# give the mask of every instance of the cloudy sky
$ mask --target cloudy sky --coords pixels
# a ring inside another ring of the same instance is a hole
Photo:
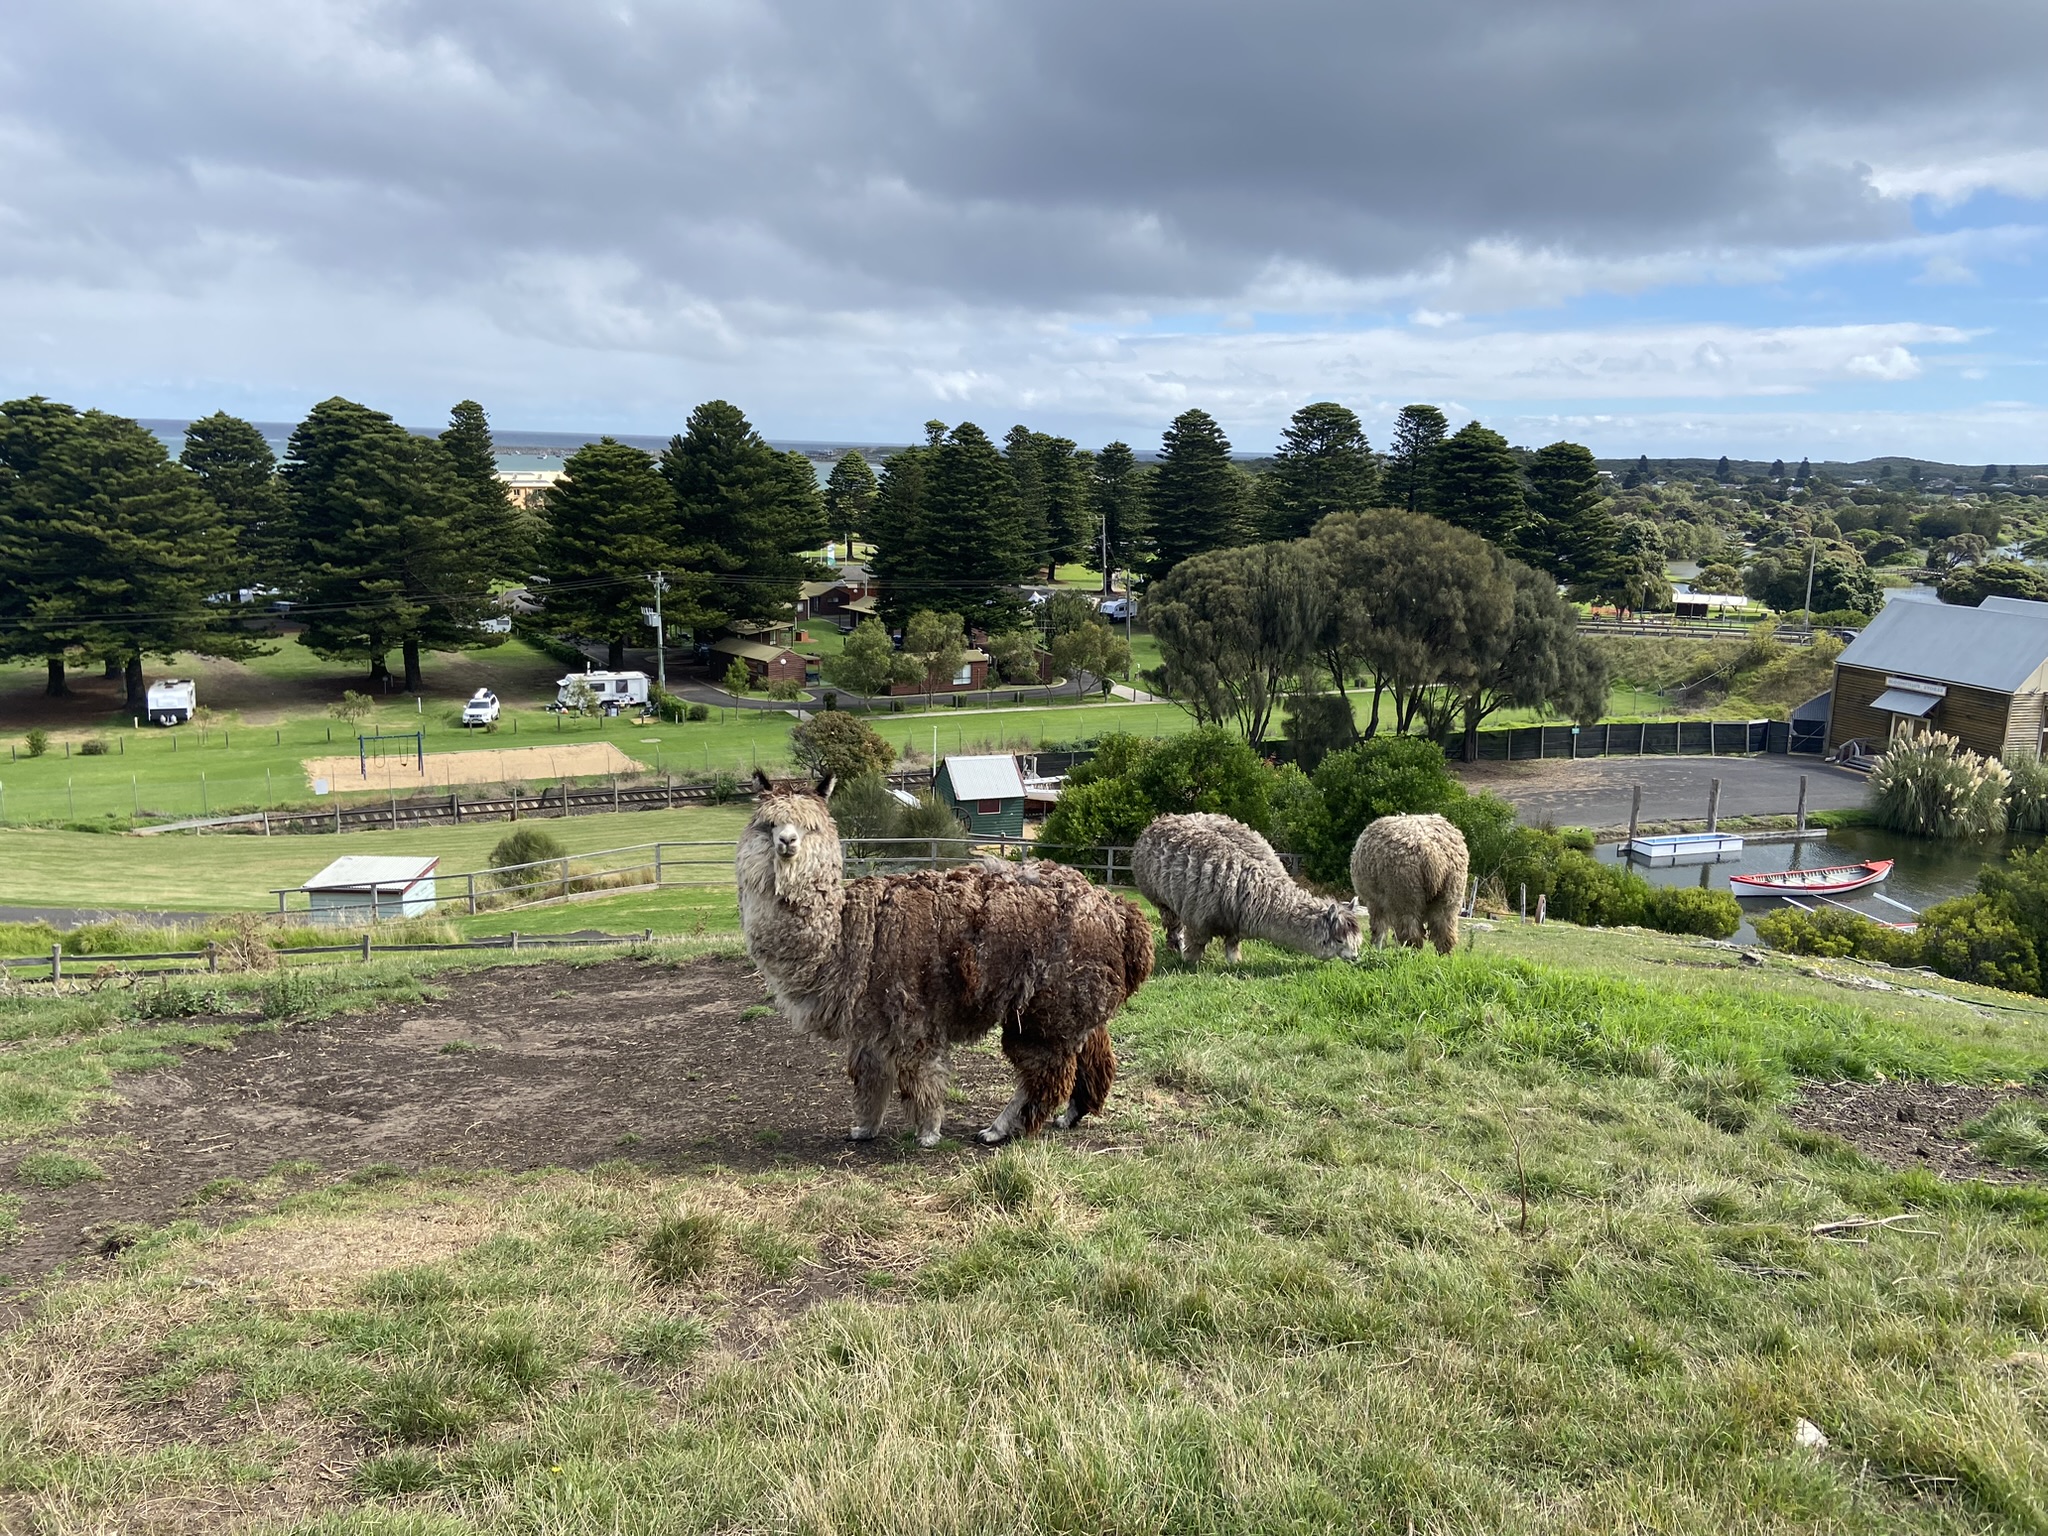
[[[1399,404],[1427,399],[1533,444],[1571,436],[1607,453],[1854,457],[1885,451],[1970,462],[2047,460],[2048,7],[2039,0],[1298,0],[924,0],[599,0],[68,0],[0,7],[0,386],[153,417],[229,410],[282,420],[337,392],[426,424],[462,395],[482,399],[500,427],[669,432],[698,399],[729,397],[776,437],[905,441],[928,416],[1152,445],[1173,413],[1200,404],[1246,449],[1263,449],[1298,404],[1333,397],[1358,409],[1379,442]]]

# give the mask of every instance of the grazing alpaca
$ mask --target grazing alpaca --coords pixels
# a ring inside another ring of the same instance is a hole
[[[1356,959],[1360,930],[1350,903],[1316,898],[1295,882],[1265,839],[1252,828],[1223,815],[1199,813],[1157,817],[1137,838],[1132,851],[1133,876],[1140,891],[1158,907],[1170,941],[1191,964],[1198,964],[1211,938],[1222,938],[1227,963],[1239,962],[1241,938],[1256,938],[1323,958]]]
[[[1055,1124],[1069,1127],[1105,1101],[1116,1067],[1106,1022],[1152,970],[1151,928],[1135,904],[1100,890],[1064,865],[985,863],[947,870],[844,880],[840,838],[825,800],[831,789],[775,785],[758,775],[762,792],[735,859],[744,941],[779,1004],[797,1025],[828,1040],[847,1041],[855,1107],[851,1138],[875,1138],[893,1087],[912,1109],[922,1146],[939,1141],[949,1047],[995,1030],[1019,1080],[1018,1092],[980,1139],[992,1143],[1034,1132],[1066,1102]]]
[[[1386,815],[1366,825],[1355,843],[1350,865],[1354,892],[1368,913],[1373,947],[1382,947],[1390,930],[1398,943],[1420,947],[1426,935],[1440,953],[1448,954],[1456,947],[1459,911],[1465,894],[1469,854],[1461,832],[1441,815]]]

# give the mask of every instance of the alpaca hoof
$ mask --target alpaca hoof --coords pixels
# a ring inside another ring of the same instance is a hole
[[[850,1128],[848,1135],[848,1140],[857,1142],[873,1140],[879,1135],[878,1128],[855,1125]]]
[[[941,1130],[934,1129],[920,1132],[917,1139],[920,1148],[929,1149],[937,1146],[943,1138]]]
[[[987,1145],[998,1145],[1007,1139],[1007,1135],[1000,1127],[992,1125],[978,1132],[978,1140]]]

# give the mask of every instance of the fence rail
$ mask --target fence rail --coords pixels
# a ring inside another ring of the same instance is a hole
[[[499,949],[516,951],[534,947],[566,947],[652,943],[652,928],[637,935],[522,935],[515,931],[506,935],[437,943],[376,943],[372,934],[365,932],[357,942],[339,945],[281,947],[268,952],[279,957],[337,954],[358,954],[366,961],[374,954]],[[217,973],[221,956],[220,945],[211,942],[202,950],[138,953],[66,954],[57,943],[48,955],[0,958],[0,971],[17,968],[47,968],[48,978],[31,977],[22,979],[61,981],[66,967],[123,966],[144,962],[205,961],[207,973]]]
[[[1555,758],[1584,758],[1608,756],[1797,754],[1820,755],[1823,751],[1824,723],[1757,720],[1740,721],[1603,722],[1583,728],[1566,725],[1511,727],[1477,731],[1463,757],[1468,761],[1516,761]]]

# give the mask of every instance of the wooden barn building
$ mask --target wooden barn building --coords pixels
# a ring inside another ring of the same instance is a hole
[[[952,810],[975,837],[1023,837],[1026,791],[1015,757],[1004,755],[954,756],[943,759],[937,772],[934,786],[938,800]]]
[[[2048,603],[1992,596],[1977,608],[1903,599],[1887,604],[1836,660],[1825,747],[1831,755],[1859,742],[1869,754],[1880,754],[1892,739],[1933,729],[1955,737],[1969,750],[1992,756],[2042,754],[2048,722]]]

